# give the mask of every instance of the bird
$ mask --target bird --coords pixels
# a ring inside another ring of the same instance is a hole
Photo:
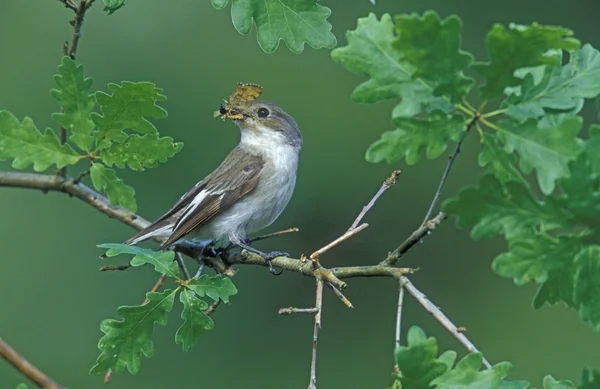
[[[163,251],[185,237],[207,239],[212,243],[218,242],[233,245],[263,257],[271,272],[276,275],[270,261],[276,257],[289,255],[280,251],[262,252],[250,246],[248,235],[270,226],[286,208],[294,192],[302,142],[302,136],[295,119],[275,104],[257,99],[263,88],[255,84],[245,84],[239,83],[229,101],[221,105],[216,113],[224,119],[231,118],[240,130],[240,141],[217,168],[181,197],[169,210],[148,226],[123,243],[130,245],[136,245],[150,239],[161,238],[165,240],[159,248]]]

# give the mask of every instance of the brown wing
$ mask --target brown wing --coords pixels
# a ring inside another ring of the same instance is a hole
[[[193,190],[194,194],[187,195],[179,201],[183,204],[176,204],[170,212],[174,214],[185,206],[185,209],[175,224],[172,234],[162,245],[160,249],[164,249],[190,232],[206,223],[219,213],[225,210],[255,188],[259,181],[261,171],[264,165],[264,160],[259,156],[250,154],[240,148],[236,147],[219,167],[204,180]]]

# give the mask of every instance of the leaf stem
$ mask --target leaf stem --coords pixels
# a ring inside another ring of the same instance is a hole
[[[477,111],[468,101],[465,96],[463,96],[462,101],[465,106],[470,110],[472,114]]]
[[[469,118],[473,117],[473,116],[475,112],[473,109],[473,111],[466,107],[460,104],[456,105],[456,106],[459,110],[468,115]]]
[[[502,114],[506,112],[508,110],[504,109],[501,109],[497,110],[485,113],[481,115],[481,118],[488,118]]]
[[[500,132],[505,132],[500,127],[482,117],[480,118],[480,122],[494,130]]]

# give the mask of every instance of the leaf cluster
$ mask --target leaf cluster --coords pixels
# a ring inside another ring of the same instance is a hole
[[[429,11],[421,15],[384,15],[379,19],[373,14],[359,20],[357,28],[346,33],[348,45],[333,50],[332,59],[350,70],[369,77],[353,91],[352,97],[356,102],[370,103],[391,99],[400,101],[391,113],[394,130],[385,133],[367,149],[366,159],[372,162],[405,160],[408,165],[418,162],[423,152],[430,159],[441,156],[451,143],[460,142],[469,130],[480,137],[478,163],[483,169],[477,184],[462,189],[456,197],[447,200],[443,206],[445,213],[455,216],[458,226],[471,228],[472,239],[480,239],[499,234],[507,238],[508,250],[493,261],[493,270],[501,276],[511,278],[519,285],[534,281],[540,285],[534,300],[535,308],[561,301],[579,312],[580,317],[600,330],[600,170],[600,124],[586,125],[580,113],[586,100],[593,102],[600,94],[600,52],[589,44],[581,45],[570,30],[559,26],[529,25],[494,25],[487,35],[486,42],[489,60],[477,61],[461,48],[461,20],[455,15],[442,19],[436,13]],[[468,100],[478,95],[482,102],[478,110]],[[479,74],[481,85],[476,84],[471,74]],[[496,110],[485,110],[488,105],[496,105]]]
[[[166,326],[168,313],[173,309],[177,295],[180,303],[182,323],[175,335],[175,342],[180,345],[184,351],[189,351],[198,341],[202,335],[214,328],[214,322],[205,312],[210,306],[202,298],[206,296],[216,302],[221,301],[228,303],[231,296],[238,293],[230,278],[220,275],[210,276],[205,274],[188,280],[180,278],[177,265],[174,261],[175,253],[171,251],[165,252],[152,250],[121,244],[102,244],[97,247],[108,249],[105,256],[112,257],[122,254],[134,255],[129,264],[134,267],[150,265],[159,273],[174,281],[177,286],[173,289],[167,289],[162,292],[150,292],[146,294],[146,300],[143,304],[134,306],[120,306],[116,312],[121,316],[121,320],[105,319],[99,327],[104,334],[97,346],[102,351],[90,373],[106,373],[109,369],[116,374],[126,369],[132,374],[136,374],[140,368],[142,356],[152,357],[154,352],[153,336],[155,325]]]
[[[168,113],[157,104],[166,100],[160,89],[150,82],[124,82],[120,84],[108,84],[110,94],[100,91],[91,94],[92,79],[84,76],[83,67],[65,55],[54,79],[57,87],[50,92],[62,108],[59,112],[52,114],[52,118],[64,131],[68,138],[61,142],[57,133],[51,129],[40,131],[28,116],[21,121],[8,111],[0,111],[0,159],[11,159],[13,168],[24,169],[31,165],[36,172],[44,171],[54,165],[58,168],[77,165],[81,161],[88,163],[91,180],[96,189],[106,194],[112,205],[119,205],[134,212],[137,208],[134,189],[124,183],[112,167],[127,168],[137,171],[155,167],[172,157],[181,150],[183,145],[169,137],[161,137],[155,127],[147,118],[164,118]]]
[[[528,381],[506,380],[512,369],[512,365],[508,362],[501,362],[488,369],[482,369],[482,362],[483,358],[481,353],[471,353],[456,363],[457,353],[453,351],[447,351],[438,356],[438,344],[435,338],[429,337],[418,326],[414,326],[409,329],[407,336],[407,345],[397,348],[395,352],[396,370],[392,389],[452,389],[456,388],[473,389],[479,388],[494,389],[526,389],[531,387]],[[585,389],[600,388],[600,373],[590,369],[584,369],[579,386],[570,381],[557,381],[551,376],[544,377],[542,389]]]

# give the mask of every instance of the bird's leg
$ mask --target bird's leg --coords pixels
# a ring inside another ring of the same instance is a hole
[[[220,253],[220,248],[215,249],[214,246],[217,243],[213,240],[208,241],[186,240],[181,240],[176,242],[172,245],[170,247],[171,250],[179,252],[189,256],[193,258],[200,256],[207,257],[217,257]]]
[[[240,240],[234,244],[238,245],[241,248],[261,256],[266,262],[270,272],[274,275],[278,275],[282,274],[283,270],[278,272],[272,267],[271,260],[277,257],[282,256],[289,257],[289,254],[285,252],[274,251],[267,253],[262,252],[256,249],[252,248],[247,240],[243,241]]]

